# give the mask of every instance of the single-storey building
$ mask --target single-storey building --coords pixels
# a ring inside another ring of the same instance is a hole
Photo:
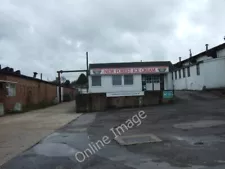
[[[156,91],[173,90],[172,75],[168,73],[173,71],[173,64],[169,61],[158,61],[156,62],[132,62],[110,63],[106,63],[90,64],[89,67],[90,74],[88,78],[89,84],[89,93],[106,93],[107,97],[133,96],[143,96],[145,91]]]
[[[175,64],[174,63],[174,68],[173,72],[171,72],[173,78],[174,88],[176,90],[201,90],[205,89],[224,88],[225,86],[225,43],[224,43],[210,49],[208,49],[208,45],[206,45],[206,50],[194,56],[193,57],[190,51],[190,57],[184,60],[181,60]]]
[[[21,74],[20,71],[15,71],[11,68],[7,67],[2,69],[0,68],[0,116],[3,115],[8,112],[19,111],[23,110],[23,108],[28,107],[29,107],[29,109],[35,108],[35,106],[40,105],[42,105],[40,106],[52,104],[54,102],[58,102],[59,94],[57,89],[58,85],[51,82],[46,81],[33,77],[26,76]],[[75,89],[68,87],[62,87],[61,92],[62,90],[62,97],[63,95],[64,94],[69,94],[73,99],[75,96]]]
[[[153,62],[131,62],[109,63],[105,63],[89,64],[88,87],[88,92],[77,95],[76,104],[77,112],[82,112],[103,111],[112,108],[127,108],[147,106],[163,103],[170,102],[173,98],[173,87],[172,76],[173,66],[170,61],[157,61]]]

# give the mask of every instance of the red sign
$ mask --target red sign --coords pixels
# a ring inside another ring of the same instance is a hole
[[[168,67],[142,67],[140,68],[111,68],[97,69],[93,69],[91,70],[91,74],[97,75],[97,74],[101,75],[102,73],[102,75],[117,74],[142,74],[159,73],[163,73],[168,72]]]

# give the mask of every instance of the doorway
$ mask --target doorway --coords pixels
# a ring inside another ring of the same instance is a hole
[[[143,90],[148,91],[160,91],[161,89],[161,83],[160,85],[161,80],[160,75],[142,75],[142,86]]]

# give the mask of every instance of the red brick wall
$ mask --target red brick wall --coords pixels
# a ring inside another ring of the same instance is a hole
[[[5,96],[4,103],[4,105],[6,112],[12,110],[17,102],[23,104],[21,105],[25,106],[42,103],[42,102],[47,103],[52,103],[57,96],[57,86],[52,84],[41,81],[23,78],[15,76],[10,76],[6,75],[4,80],[16,82],[16,96],[8,96],[10,97]],[[70,89],[64,88],[64,93],[69,93],[67,92],[73,93],[74,89]]]

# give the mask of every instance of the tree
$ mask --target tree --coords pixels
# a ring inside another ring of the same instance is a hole
[[[58,84],[59,82],[58,77],[56,77],[56,79],[51,82],[54,84]]]
[[[70,84],[73,86],[77,85],[76,84],[76,80],[72,81]]]
[[[67,80],[63,83],[66,87],[70,87],[70,83],[71,85],[70,80]]]
[[[76,82],[76,85],[86,85],[88,82],[88,80],[85,74],[82,73],[82,75],[81,73]]]

